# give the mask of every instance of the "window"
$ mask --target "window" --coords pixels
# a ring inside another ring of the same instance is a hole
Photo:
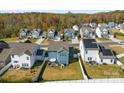
[[[14,63],[18,63],[18,61],[14,61]]]
[[[113,59],[111,59],[111,62],[113,62]]]
[[[88,52],[89,51],[86,51],[86,55]]]
[[[23,68],[24,67],[28,67],[30,65],[27,63],[22,63]]]
[[[12,54],[12,58],[14,58],[14,54]]]
[[[27,57],[27,60],[29,60],[29,57]]]
[[[93,59],[90,57],[88,57],[88,60],[91,61]]]
[[[101,59],[101,62],[103,62],[103,59]]]

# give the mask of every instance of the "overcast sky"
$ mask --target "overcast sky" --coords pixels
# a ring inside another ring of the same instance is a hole
[[[73,13],[87,13],[91,14],[101,12],[108,12],[113,10],[0,10],[0,13],[17,13],[30,12],[40,12],[53,13],[68,13],[66,12],[71,11]]]

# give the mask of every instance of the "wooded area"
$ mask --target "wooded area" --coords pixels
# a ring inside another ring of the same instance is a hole
[[[44,31],[46,31],[50,28],[53,28],[59,31],[63,32],[64,28],[72,27],[73,25],[83,23],[95,22],[98,23],[104,22],[106,23],[110,21],[112,21],[116,23],[119,23],[123,21],[124,19],[124,11],[119,11],[119,10],[117,11],[113,11],[105,13],[88,14],[75,14],[68,12],[70,13],[62,14],[58,14],[42,13],[10,13],[12,14],[8,13],[9,14],[5,13],[6,14],[1,13],[0,16],[0,39],[4,38],[13,37],[17,37],[18,35],[19,30],[22,28],[28,28],[32,29],[35,28],[39,28]]]

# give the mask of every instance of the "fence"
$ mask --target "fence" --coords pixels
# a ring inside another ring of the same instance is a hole
[[[0,70],[0,76],[6,71],[9,69],[12,64],[10,63],[12,62],[9,63]]]
[[[39,70],[37,74],[33,79],[32,82],[38,82],[40,77],[43,73],[47,63],[47,58],[45,58],[42,64],[39,69]]]

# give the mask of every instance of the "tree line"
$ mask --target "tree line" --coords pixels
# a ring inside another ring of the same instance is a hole
[[[81,23],[87,23],[91,22],[100,23],[106,23],[112,21],[116,23],[118,23],[123,22],[124,18],[124,11],[122,11],[116,10],[118,11],[105,12],[93,14],[77,14],[69,13],[61,14],[43,13],[33,13],[35,12],[29,13],[1,13],[0,16],[0,39],[4,38],[13,37],[17,37],[18,35],[19,30],[22,28],[28,28],[32,29],[35,28],[39,28],[43,31],[47,31],[49,28],[53,28],[57,30],[58,31],[63,32],[64,28],[69,28],[76,24],[79,25]]]

